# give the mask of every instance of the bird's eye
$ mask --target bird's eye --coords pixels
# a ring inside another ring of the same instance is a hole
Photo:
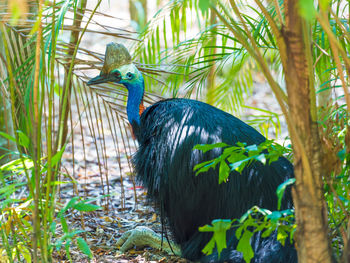
[[[126,74],[126,76],[128,79],[132,79],[133,78],[133,74],[129,72]]]

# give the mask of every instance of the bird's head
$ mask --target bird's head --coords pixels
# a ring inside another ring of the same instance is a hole
[[[101,71],[99,75],[91,79],[87,84],[92,85],[109,82],[113,82],[123,84],[130,92],[130,89],[138,87],[143,86],[143,78],[141,72],[137,68],[131,61],[131,57],[127,49],[121,44],[111,43],[107,45],[105,56],[104,64]]]
[[[134,134],[138,134],[138,128],[140,124],[140,115],[144,109],[143,103],[144,87],[144,81],[141,73],[132,62],[131,57],[127,49],[121,44],[111,43],[107,45],[104,63],[99,75],[91,79],[87,84],[92,85],[109,82],[113,82],[123,84],[128,90],[128,94],[127,113],[129,121],[133,128]]]

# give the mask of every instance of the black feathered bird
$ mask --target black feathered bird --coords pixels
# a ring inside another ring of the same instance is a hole
[[[198,144],[209,144],[221,142],[231,145],[242,142],[248,145],[259,144],[265,141],[265,137],[253,128],[231,115],[207,104],[198,101],[187,99],[169,99],[158,102],[144,110],[143,104],[144,82],[142,75],[136,67],[131,62],[131,58],[124,46],[112,43],[107,46],[105,63],[100,75],[90,80],[88,85],[111,81],[123,84],[128,90],[127,115],[135,136],[139,143],[139,148],[133,160],[138,180],[148,189],[148,197],[153,200],[166,220],[176,242],[180,247],[182,256],[191,260],[199,260],[203,262],[243,262],[242,254],[235,250],[238,242],[235,237],[234,229],[228,232],[228,248],[223,251],[219,260],[216,254],[209,256],[204,256],[201,251],[210,239],[211,234],[198,232],[198,227],[208,224],[215,219],[228,219],[239,218],[249,209],[255,205],[271,210],[277,210],[277,198],[275,193],[277,186],[293,176],[293,168],[290,162],[282,157],[269,165],[256,162],[245,168],[242,173],[232,171],[226,183],[218,184],[218,170],[211,169],[204,174],[196,176],[193,169],[196,164],[218,157],[222,152],[220,148],[204,153],[192,148]],[[259,232],[252,237],[251,242],[255,254],[252,262],[293,263],[297,261],[295,247],[287,242],[286,246],[282,246],[277,240],[276,233],[266,238],[262,238]],[[291,191],[287,191],[282,202],[282,209],[287,209],[292,207]],[[128,246],[135,244],[143,238],[136,234],[136,241],[127,241],[123,238],[122,242],[128,242]]]

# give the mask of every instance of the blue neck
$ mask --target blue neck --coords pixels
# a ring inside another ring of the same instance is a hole
[[[136,124],[140,125],[140,119],[139,108],[143,98],[144,92],[144,81],[142,77],[142,76],[138,79],[133,81],[132,83],[128,82],[123,83],[124,85],[128,90],[127,112],[129,122],[133,125],[135,121],[137,123]]]

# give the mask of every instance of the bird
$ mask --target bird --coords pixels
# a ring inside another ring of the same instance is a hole
[[[104,64],[99,75],[91,79],[87,85],[94,85],[107,82],[114,82],[124,85],[128,92],[127,107],[127,117],[139,146],[132,159],[137,179],[147,190],[147,196],[153,203],[170,231],[173,241],[154,246],[158,248],[162,246],[189,260],[204,262],[244,262],[242,254],[236,250],[238,241],[235,235],[235,228],[227,232],[227,246],[220,255],[216,252],[211,255],[203,255],[202,250],[211,238],[211,234],[199,232],[198,228],[210,223],[215,219],[238,219],[254,205],[271,210],[277,210],[277,197],[275,193],[277,187],[287,180],[294,177],[293,166],[286,158],[282,157],[268,165],[257,161],[244,168],[242,172],[231,171],[228,181],[218,184],[218,169],[210,169],[204,173],[196,176],[194,165],[217,158],[223,153],[220,147],[204,153],[193,147],[202,144],[225,143],[232,146],[240,142],[249,145],[258,145],[265,141],[265,137],[252,127],[230,114],[203,102],[184,98],[174,98],[161,100],[146,108],[143,104],[145,88],[143,75],[132,61],[131,57],[124,45],[111,42],[106,48]],[[251,262],[260,263],[297,263],[297,256],[294,244],[287,241],[284,247],[279,243],[275,231],[271,236],[263,238],[258,231],[250,240],[254,253],[254,257]],[[140,236],[149,234],[145,227],[139,227],[126,233],[117,243],[126,249],[138,243],[144,245],[148,242]],[[290,189],[285,192],[282,202],[282,209],[294,208]],[[156,239],[157,234],[150,234],[150,243]]]

